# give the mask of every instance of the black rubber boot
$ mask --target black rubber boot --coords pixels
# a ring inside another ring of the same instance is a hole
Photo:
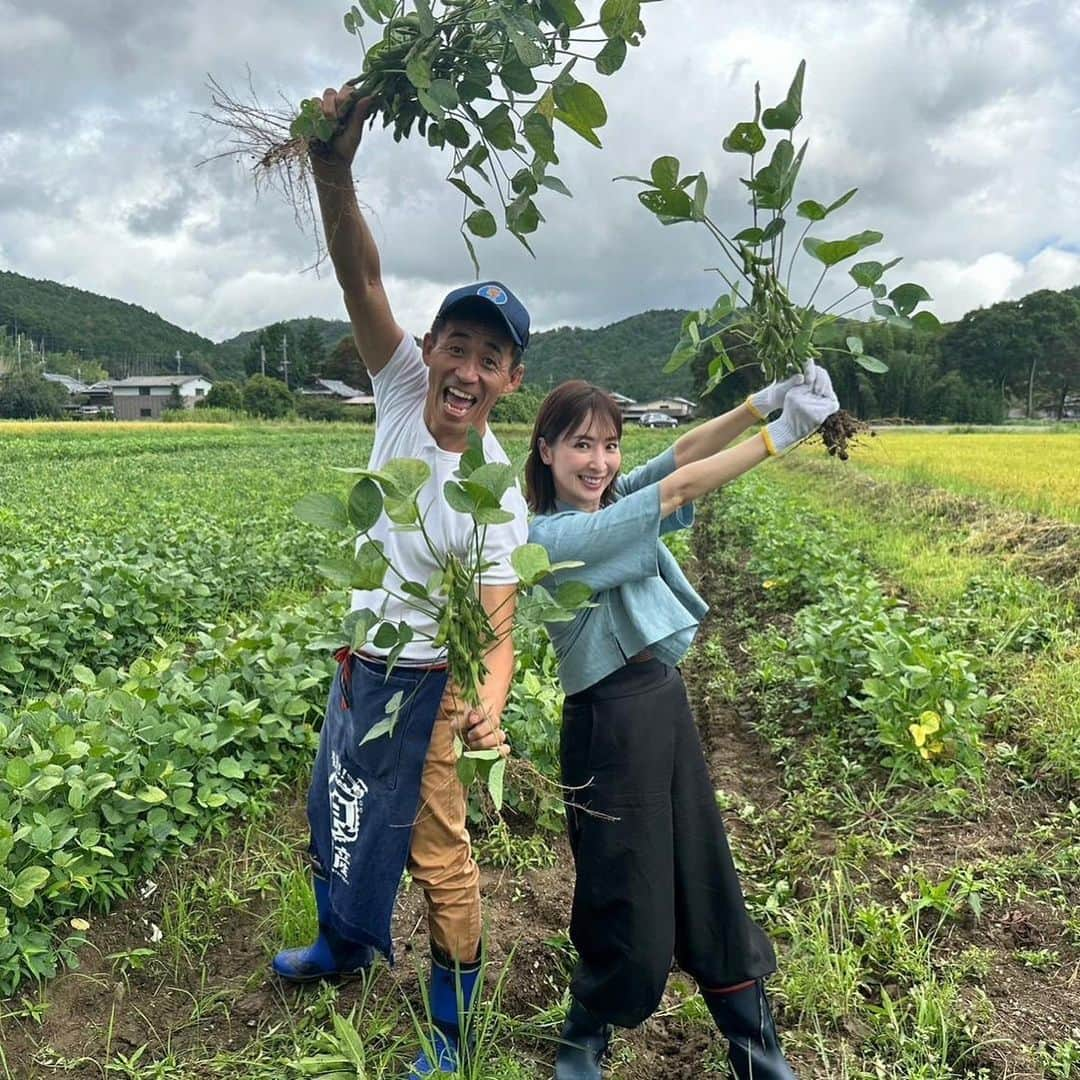
[[[762,983],[758,981],[747,987],[726,993],[703,990],[702,995],[718,1027],[729,1042],[729,1057],[733,1071],[738,1080],[797,1080],[781,1050],[768,1001]]]
[[[611,1025],[601,1023],[594,1018],[575,999],[572,1003],[562,1030],[555,1065],[555,1080],[602,1080],[601,1060],[607,1049],[613,1030]]]

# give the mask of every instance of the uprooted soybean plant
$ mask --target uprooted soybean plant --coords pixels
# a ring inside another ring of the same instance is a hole
[[[832,241],[809,235],[812,228],[846,205],[858,192],[854,187],[827,204],[809,198],[795,203],[795,187],[809,142],[795,149],[794,130],[801,121],[805,63],[801,61],[783,102],[762,111],[760,84],[755,84],[754,118],[737,124],[721,143],[726,152],[749,157],[749,175],[738,180],[749,194],[750,222],[736,233],[722,227],[707,213],[709,186],[704,172],[683,174],[678,158],[664,155],[653,162],[649,177],[617,177],[646,185],[638,200],[665,226],[689,221],[703,224],[720,246],[725,265],[713,268],[727,287],[711,308],[689,313],[683,324],[682,334],[664,370],[671,373],[699,356],[706,360],[709,379],[702,393],[708,394],[727,375],[743,366],[758,366],[767,381],[781,380],[802,370],[808,360],[830,353],[848,356],[869,373],[882,373],[888,369],[881,360],[866,354],[858,334],[847,335],[842,346],[834,343],[836,321],[870,307],[873,315],[905,328],[934,330],[939,322],[930,311],[915,312],[916,306],[932,298],[923,286],[908,281],[889,290],[883,279],[901,260],[857,262],[847,271],[854,284],[820,311],[814,304],[830,270],[884,239],[882,232],[868,229]],[[846,460],[848,441],[865,426],[842,410],[825,421],[820,433],[830,453]],[[814,286],[804,304],[795,303],[790,294],[793,264],[803,251],[822,266]],[[794,202],[796,216],[807,221],[796,241],[785,251],[789,211]],[[768,147],[767,131],[786,133],[776,140],[767,164],[759,165]],[[844,307],[860,291],[869,294]]]
[[[344,15],[345,29],[359,40],[364,53],[361,72],[346,81],[355,88],[354,99],[375,98],[371,123],[380,118],[398,141],[417,134],[438,150],[452,149],[452,163],[446,178],[462,195],[461,234],[479,274],[473,238],[491,238],[500,227],[487,202],[494,197],[506,230],[532,252],[528,239],[545,219],[535,200],[542,188],[570,197],[572,191],[548,167],[559,165],[556,143],[557,121],[599,149],[599,130],[608,120],[602,95],[579,76],[586,65],[600,75],[610,75],[622,68],[630,48],[638,46],[645,34],[640,7],[660,0],[604,0],[596,20],[587,22],[576,0],[361,0]],[[301,223],[315,225],[308,159],[310,144],[330,141],[336,125],[323,115],[318,99],[305,99],[296,110],[267,110],[252,91],[250,101],[240,100],[211,78],[212,110],[206,118],[227,130],[229,142],[221,155],[253,160],[256,183],[276,186],[291,202]],[[377,37],[369,46],[364,37],[372,27]]]

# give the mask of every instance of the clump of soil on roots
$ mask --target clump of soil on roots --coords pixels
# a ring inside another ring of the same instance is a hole
[[[850,448],[857,444],[858,440],[865,435],[875,436],[868,423],[857,418],[845,410],[839,410],[824,421],[817,433],[830,455],[838,457],[842,461],[848,461]]]

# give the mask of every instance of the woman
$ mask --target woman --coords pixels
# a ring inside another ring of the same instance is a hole
[[[672,958],[698,981],[711,1014],[729,1042],[732,1065],[739,1080],[795,1080],[780,1049],[761,980],[777,966],[770,942],[747,914],[678,665],[706,609],[659,538],[693,522],[692,502],[808,437],[839,406],[826,371],[810,363],[805,374],[771,385],[728,413],[685,433],[670,449],[621,478],[621,414],[612,397],[582,381],[564,383],[549,394],[539,410],[526,467],[527,499],[534,514],[529,539],[545,546],[553,562],[576,559],[586,565],[556,575],[590,584],[596,604],[569,622],[549,626],[566,695],[561,744],[563,783],[574,790],[567,816],[577,875],[570,934],[580,956],[571,984],[572,1000],[556,1059],[555,1080],[598,1080],[613,1024],[632,1028],[648,1017],[660,1002]],[[784,411],[758,435],[728,448],[739,435],[782,405]]]

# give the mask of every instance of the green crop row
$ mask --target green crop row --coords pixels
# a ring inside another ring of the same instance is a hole
[[[190,643],[165,646],[154,658],[139,658],[128,669],[74,667],[75,685],[64,692],[46,695],[0,715],[0,995],[11,993],[24,975],[49,976],[77,942],[63,939],[63,920],[80,911],[106,908],[131,891],[136,881],[168,854],[195,843],[224,814],[243,811],[268,798],[273,786],[310,765],[333,662],[316,639],[335,621],[324,602],[313,602],[296,610],[236,626],[209,623]]]
[[[314,584],[310,533],[290,512],[295,501],[331,463],[355,463],[366,456],[367,444],[355,436],[272,435],[255,428],[243,438],[234,433],[216,442],[198,431],[178,440],[132,433],[78,439],[47,436],[4,440],[4,455],[15,449],[14,461],[4,458],[0,505],[0,693],[15,699],[61,685],[74,663],[97,668],[129,662],[155,645],[155,638],[180,637],[200,622],[255,608],[277,588]],[[107,444],[110,453],[81,456],[83,448],[101,449]]]
[[[797,610],[789,630],[772,630],[757,642],[772,680],[789,682],[797,691],[794,704],[805,714],[810,728],[834,735],[848,751],[885,767],[900,781],[953,783],[962,776],[977,777],[982,773],[981,732],[989,699],[978,679],[973,655],[959,647],[942,620],[927,618],[887,592],[841,533],[772,487],[767,476],[750,475],[723,491],[710,516],[710,528],[721,545],[737,544],[750,552],[747,567],[777,607]]]

